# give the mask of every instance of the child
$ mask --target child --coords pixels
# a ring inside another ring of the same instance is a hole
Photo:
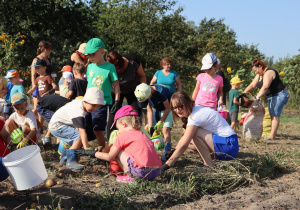
[[[8,71],[7,72],[7,73],[5,77],[5,78],[7,81],[7,86],[6,84],[7,92],[5,95],[4,110],[3,109],[4,114],[4,118],[7,119],[13,111],[13,109],[10,104],[10,96],[11,90],[14,85],[11,83],[7,77],[10,75],[11,75],[12,71],[13,72],[18,70],[12,69]]]
[[[22,141],[19,143],[17,147],[20,148],[26,146],[30,139],[35,142],[37,141],[40,135],[41,134],[37,131],[41,126],[40,122],[36,119],[36,117],[28,108],[27,96],[23,93],[15,93],[11,98],[11,102],[13,107],[15,111],[9,118],[6,122],[5,125],[7,132],[11,134],[11,133],[21,125],[23,132],[27,135],[22,137]]]
[[[46,73],[47,66],[47,62],[43,59],[39,59],[33,64],[35,65],[30,67],[34,67],[36,71],[39,75],[40,76],[36,77],[35,82],[33,86],[27,93],[28,95],[31,94],[38,88],[39,97],[43,97],[45,93],[52,89],[56,89],[57,87],[52,77]],[[41,123],[43,125],[44,120],[38,113],[38,119]],[[33,110],[34,113],[37,113],[36,108],[36,106]],[[47,144],[50,142],[47,142],[43,141],[43,144]]]
[[[132,182],[135,178],[139,178],[147,180],[153,180],[159,174],[162,164],[158,156],[153,143],[143,132],[139,130],[140,126],[139,124],[139,120],[137,119],[138,113],[134,111],[132,106],[128,105],[119,109],[116,113],[114,118],[114,122],[112,126],[116,125],[116,127],[119,131],[120,135],[116,139],[113,145],[108,153],[92,151],[81,150],[75,151],[79,155],[91,155],[97,158],[108,161],[115,159],[118,164],[124,171],[129,173],[131,175],[123,176],[118,176],[116,181],[127,182]]]
[[[104,57],[105,53],[105,46],[102,40],[95,38],[91,38],[86,45],[86,51],[82,54],[86,55],[87,54],[89,55],[89,59],[92,63],[88,65],[87,72],[87,78],[88,84],[87,88],[96,87],[104,91],[104,98],[105,106],[99,106],[97,110],[91,113],[87,113],[86,120],[86,125],[92,125],[93,129],[98,141],[98,145],[105,147],[105,141],[103,131],[105,131],[107,120],[107,107],[112,104],[112,97],[111,93],[112,87],[114,87],[115,99],[115,103],[109,111],[114,113],[121,107],[120,98],[120,88],[117,73],[114,65],[105,61]]]
[[[9,80],[13,85],[13,86],[10,92],[10,101],[12,101],[12,96],[16,93],[23,93],[25,92],[24,88],[21,83],[20,80],[20,75],[18,71],[16,69],[15,71],[11,71],[7,73],[6,79],[10,79]]]
[[[164,137],[165,146],[164,149],[164,153],[161,159],[164,163],[166,160],[166,156],[167,152],[171,151],[171,136],[170,131],[172,127],[173,116],[170,110],[170,103],[169,103],[172,93],[168,88],[161,85],[155,84],[151,86],[143,83],[136,87],[135,92],[134,92],[137,99],[142,109],[147,106],[147,110],[148,124],[146,127],[150,132],[150,136],[152,133],[151,129],[154,131],[155,128],[158,133],[162,132]],[[152,107],[153,107],[160,112],[160,116],[154,120],[158,123],[156,123],[153,130],[153,113]]]
[[[31,94],[38,88],[40,98],[41,97],[42,97],[44,93],[45,93],[52,89],[56,89],[57,87],[52,77],[46,73],[47,66],[47,62],[43,59],[38,59],[32,67],[35,67],[36,70],[39,75],[35,80],[35,82],[33,86],[27,93],[27,94]]]
[[[84,149],[89,149],[88,140],[85,128],[85,118],[87,113],[95,111],[100,105],[104,105],[104,96],[103,91],[96,87],[92,87],[87,90],[85,95],[84,95],[83,99],[74,100],[57,110],[52,117],[49,124],[49,128],[52,135],[69,145],[71,145],[70,149],[63,149],[61,158],[60,165],[65,165],[69,168],[74,169],[83,169],[84,166],[76,162],[75,149],[80,149],[83,145]]]
[[[72,100],[79,96],[84,96],[84,95],[86,91],[88,82],[85,80],[84,76],[86,72],[86,68],[85,68],[84,64],[79,63],[75,63],[73,67],[73,71],[75,79],[70,83],[66,97]]]
[[[73,80],[73,74],[70,72],[63,72],[62,78],[64,82],[63,83],[63,84],[59,86],[59,91],[55,91],[55,93],[61,95],[59,96],[65,97],[67,96],[68,90],[70,84]]]
[[[238,124],[238,116],[239,108],[240,104],[238,100],[239,98],[239,94],[238,90],[240,89],[240,85],[243,81],[239,80],[241,79],[237,77],[239,76],[236,76],[232,78],[230,82],[231,82],[232,87],[230,91],[229,92],[229,114],[231,121],[231,127],[236,133],[236,129]]]
[[[219,105],[223,105],[223,89],[222,91],[223,83],[223,78],[215,73],[217,68],[218,68],[217,58],[215,54],[213,53],[209,53],[204,56],[202,60],[202,65],[203,63],[201,70],[204,70],[205,72],[198,75],[196,79],[197,81],[194,91],[192,95],[192,99],[194,100],[196,105],[199,105],[212,108],[212,109],[216,110],[217,104],[217,93],[219,97],[218,103]]]

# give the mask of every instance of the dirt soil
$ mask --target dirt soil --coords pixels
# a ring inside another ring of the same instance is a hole
[[[80,163],[87,165],[84,170],[79,172],[58,166],[59,156],[53,148],[44,149],[41,145],[41,153],[48,171],[49,177],[54,180],[55,185],[50,188],[43,183],[32,189],[24,191],[16,191],[13,186],[10,178],[4,181],[0,182],[0,209],[25,209],[34,207],[38,203],[45,205],[50,205],[57,202],[60,197],[64,208],[69,209],[73,206],[76,201],[76,197],[81,194],[99,192],[100,187],[106,187],[110,189],[117,188],[120,184],[115,181],[115,177],[108,174],[109,166],[105,163],[96,164],[92,163],[89,158],[81,158]],[[196,200],[182,204],[175,204],[169,207],[172,209],[299,209],[300,203],[300,166],[296,164],[300,161],[291,159],[289,164],[295,162],[293,169],[283,173],[272,179],[259,180],[259,182],[238,188],[233,192],[226,194],[205,195]],[[237,159],[243,159],[253,155],[257,152],[259,154],[272,153],[278,151],[286,151],[291,152],[295,150],[300,150],[300,133],[298,125],[296,126],[292,123],[287,123],[280,128],[279,132],[278,139],[273,141],[263,141],[259,142],[240,140],[240,151]],[[199,154],[192,152],[186,154],[196,160],[200,159]],[[241,127],[237,135],[241,136]],[[52,196],[48,195],[51,189]],[[61,180],[64,183],[56,183]],[[177,132],[176,129],[172,133]]]

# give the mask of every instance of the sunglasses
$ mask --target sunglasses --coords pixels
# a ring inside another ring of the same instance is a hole
[[[174,111],[178,110],[181,111],[183,109],[184,105],[184,104],[179,105],[181,106],[173,107],[172,110]]]

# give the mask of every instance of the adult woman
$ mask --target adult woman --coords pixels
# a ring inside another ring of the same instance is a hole
[[[106,57],[107,61],[115,65],[117,72],[119,82],[120,86],[120,100],[118,103],[121,105],[123,102],[124,98],[126,98],[128,105],[134,106],[135,111],[136,109],[141,117],[141,110],[138,106],[136,97],[135,97],[134,93],[136,86],[142,83],[146,83],[146,77],[142,66],[139,60],[133,55],[129,54],[125,54],[121,55],[115,51],[109,51]],[[114,119],[114,113],[110,113],[107,125],[107,138],[109,138],[111,130],[110,129],[113,123]],[[112,98],[115,99],[114,88],[112,94]]]
[[[205,165],[209,166],[213,166],[213,158],[216,158],[224,160],[229,160],[234,158],[237,156],[239,148],[237,136],[227,122],[222,117],[220,114],[210,108],[201,106],[195,106],[191,98],[183,91],[178,91],[173,94],[171,98],[171,110],[172,110],[174,119],[182,118],[181,119],[183,123],[184,133],[179,141],[175,151],[169,159],[164,165],[162,169],[162,172],[166,170],[173,165],[188,147],[190,143],[196,148],[203,160]]]
[[[277,71],[267,66],[265,66],[263,62],[256,58],[252,64],[252,70],[257,74],[251,83],[244,91],[244,93],[250,93],[257,86],[260,90],[255,98],[258,100],[265,95],[268,99],[268,107],[271,118],[271,133],[269,139],[274,140],[280,123],[280,116],[284,106],[288,102],[289,96],[289,92],[284,85],[280,79]]]
[[[51,75],[53,71],[53,66],[52,66],[50,58],[47,57],[50,56],[50,55],[52,51],[52,44],[48,42],[44,41],[40,41],[39,44],[39,46],[37,50],[37,57],[33,59],[31,66],[31,77],[32,87],[35,83],[35,80],[38,75],[36,70],[34,66],[35,62],[39,59],[43,59],[47,62],[47,66],[46,73],[49,75]],[[37,115],[36,108],[38,101],[39,96],[38,89],[36,89],[33,93],[33,98],[34,108],[33,112]]]
[[[176,90],[176,84],[177,86],[178,91],[181,91],[182,89],[181,81],[176,71],[172,70],[171,69],[171,59],[167,57],[165,57],[160,61],[160,65],[162,68],[162,70],[158,70],[154,75],[150,83],[150,85],[154,84],[155,83],[159,84],[164,85],[169,88],[170,91],[174,93]]]

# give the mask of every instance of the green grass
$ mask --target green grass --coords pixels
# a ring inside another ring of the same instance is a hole
[[[280,123],[284,124],[292,122],[292,123],[299,124],[300,126],[300,120],[299,116],[289,116],[285,114],[283,114],[280,118]]]

